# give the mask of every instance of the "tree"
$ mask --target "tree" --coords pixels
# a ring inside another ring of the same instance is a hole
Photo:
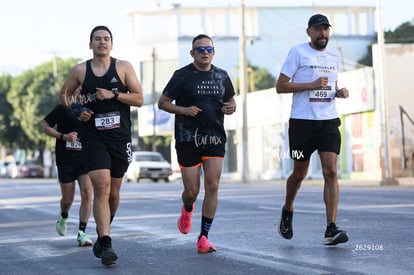
[[[385,43],[414,43],[414,20],[410,21],[412,22],[408,21],[403,23],[399,26],[393,31],[385,31],[384,33],[384,37]],[[372,56],[372,45],[370,45],[369,47],[368,45],[367,53],[363,58],[358,61],[358,63],[364,66],[371,66],[373,65]]]
[[[384,35],[385,43],[414,43],[414,20],[410,21],[404,23],[399,26],[393,31],[388,31],[384,32]]]
[[[249,62],[247,70],[248,74],[248,92],[252,92],[261,90],[271,88],[275,86],[275,82],[276,80],[274,76],[270,74],[270,73],[266,68],[262,68],[252,65]],[[237,78],[236,83],[236,89],[240,91],[240,80],[241,79]]]
[[[12,116],[20,129],[24,133],[23,138],[16,141],[19,148],[31,150],[38,149],[41,153],[46,148],[53,149],[54,141],[48,137],[43,132],[43,120],[45,116],[59,101],[59,91],[61,86],[69,71],[78,61],[77,59],[70,59],[66,61],[58,58],[56,60],[59,73],[55,75],[52,61],[43,64],[33,69],[27,71],[21,75],[12,79],[10,89],[7,95],[7,100],[13,109]]]
[[[249,92],[257,91],[275,87],[275,83],[276,79],[270,73],[266,68],[262,68],[255,66],[251,65],[248,67],[252,69],[251,70],[253,74],[253,84],[249,90]]]
[[[13,116],[13,109],[11,105],[7,100],[7,94],[9,91],[11,86],[12,78],[10,75],[4,75],[0,77],[0,121],[2,122],[0,125],[0,143],[9,148],[12,148],[15,141],[19,139],[19,137],[23,135],[17,121]]]

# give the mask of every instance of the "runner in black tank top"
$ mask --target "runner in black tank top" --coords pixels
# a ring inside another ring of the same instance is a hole
[[[93,111],[94,115],[92,119],[85,123],[87,130],[85,136],[86,140],[91,139],[92,141],[97,139],[100,142],[110,142],[121,143],[130,141],[131,132],[130,131],[131,126],[130,113],[130,106],[122,103],[115,99],[101,101],[96,99],[96,87],[98,87],[121,93],[127,93],[128,90],[121,81],[116,71],[116,59],[111,57],[111,63],[108,71],[101,77],[95,76],[91,68],[91,60],[86,61],[86,74],[84,82],[82,86],[81,94],[85,102],[84,106]]]
[[[61,102],[68,108],[72,107],[78,118],[83,124],[84,133],[82,143],[88,170],[94,189],[94,216],[97,226],[98,240],[94,243],[93,252],[96,257],[101,258],[102,264],[106,266],[114,264],[118,257],[112,247],[112,240],[110,236],[110,226],[120,202],[119,194],[123,176],[128,167],[132,156],[131,135],[130,106],[142,106],[143,102],[142,89],[132,64],[127,61],[113,58],[109,55],[113,45],[112,34],[106,26],[97,26],[91,31],[89,46],[93,53],[93,58],[77,65],[72,69],[60,92]],[[83,86],[79,98],[74,92],[79,85]]]

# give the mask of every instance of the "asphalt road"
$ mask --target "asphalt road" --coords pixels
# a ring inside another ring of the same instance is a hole
[[[348,232],[350,242],[333,247],[324,247],[325,213],[321,186],[305,181],[297,197],[293,222],[294,234],[292,241],[280,237],[277,231],[277,225],[284,196],[284,182],[246,183],[222,182],[220,189],[219,207],[209,237],[210,241],[217,246],[218,252],[204,255],[196,253],[195,242],[200,229],[201,192],[193,218],[193,228],[189,235],[182,235],[178,232],[176,223],[180,210],[181,182],[177,181],[166,183],[152,183],[148,181],[138,183],[123,183],[121,203],[112,227],[113,246],[119,257],[116,266],[106,268],[93,256],[91,247],[77,248],[76,238],[79,203],[79,191],[70,213],[68,233],[65,237],[58,236],[55,230],[60,194],[56,180],[10,180],[0,179],[0,274],[199,274],[400,274],[414,274],[414,236],[414,188],[410,186],[384,187],[374,186],[355,186],[341,185],[340,205],[337,222],[338,226]],[[92,239],[96,239],[94,220],[91,216],[87,231]]]

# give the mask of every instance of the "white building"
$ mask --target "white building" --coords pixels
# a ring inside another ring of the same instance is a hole
[[[379,100],[375,91],[374,74],[372,69],[367,68],[349,72],[357,68],[357,61],[366,55],[368,48],[375,40],[375,6],[320,6],[279,6],[275,4],[271,6],[246,6],[245,14],[247,45],[246,49],[248,62],[255,66],[268,69],[276,78],[279,74],[279,70],[291,46],[307,40],[306,30],[308,18],[315,13],[324,13],[329,17],[333,28],[330,45],[337,48],[343,55],[343,71],[339,79],[351,92],[352,96],[347,103],[337,104],[342,116],[343,147],[340,162],[340,175],[346,177],[381,178],[383,171],[381,160],[381,120],[378,110]],[[239,60],[240,11],[238,6],[196,7],[185,7],[177,5],[167,8],[160,7],[149,10],[130,11],[132,44],[126,49],[122,49],[122,54],[132,61],[138,72],[143,86],[146,106],[139,109],[139,135],[165,134],[173,135],[173,117],[156,109],[151,103],[156,102],[163,88],[175,70],[191,62],[190,50],[192,38],[199,33],[205,33],[213,38],[216,49],[214,64],[227,70],[235,84],[239,76],[238,66]],[[287,156],[287,123],[290,107],[290,95],[277,95],[274,89],[248,94],[248,127],[249,177],[253,179],[260,178],[284,178],[290,173],[292,162]],[[224,168],[225,176],[241,177],[241,131],[242,117],[240,113],[225,119],[228,132],[228,146]],[[314,153],[308,177],[319,178],[321,174],[318,156]],[[393,152],[393,158],[399,154]]]
[[[191,62],[190,50],[192,38],[201,32],[213,37],[216,50],[214,63],[227,70],[234,82],[238,77],[240,20],[240,6],[196,7],[185,7],[176,5],[166,8],[161,7],[148,10],[140,10],[128,12],[131,19],[131,38],[132,43],[128,50],[122,49],[122,55],[128,55],[140,73],[144,91],[153,92],[153,62],[155,58],[155,91],[159,93],[174,70]],[[367,46],[371,44],[375,38],[375,6],[330,6],[326,7],[312,6],[280,6],[276,3],[272,6],[263,6],[245,7],[245,31],[248,45],[246,49],[248,62],[253,65],[268,69],[276,78],[289,49],[293,44],[300,43],[307,40],[306,30],[308,18],[314,13],[324,13],[329,17],[333,27],[333,34],[330,43],[339,49],[343,56],[344,71],[355,68],[356,62],[366,54]]]

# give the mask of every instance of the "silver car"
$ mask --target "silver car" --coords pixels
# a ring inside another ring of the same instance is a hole
[[[133,181],[137,182],[141,179],[150,179],[155,182],[161,179],[168,183],[169,177],[172,173],[171,164],[167,161],[164,158],[159,152],[143,151],[133,152],[132,160],[124,177],[127,182]]]

